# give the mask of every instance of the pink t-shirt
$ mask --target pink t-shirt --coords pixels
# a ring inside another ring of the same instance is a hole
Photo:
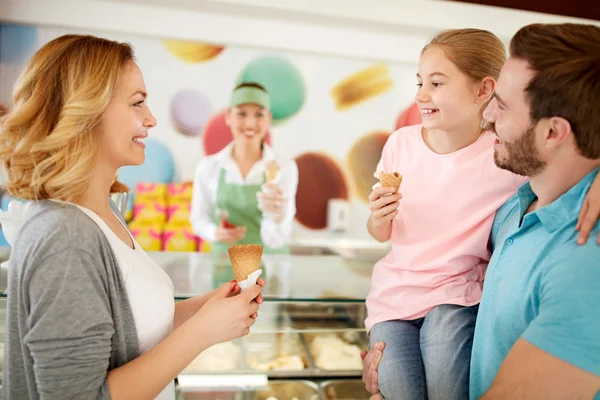
[[[403,127],[391,135],[384,148],[377,172],[398,172],[404,176],[400,190],[404,197],[400,200],[399,213],[392,223],[391,252],[376,264],[373,271],[371,289],[367,299],[368,316],[365,322],[368,331],[376,323],[391,320],[410,320],[423,317],[434,307],[441,304],[475,305],[480,302],[484,275],[490,256],[488,244],[495,211],[509,199],[527,179],[498,168],[494,162],[494,134],[485,131],[474,144],[453,153],[443,155],[433,152],[422,139],[422,125]]]

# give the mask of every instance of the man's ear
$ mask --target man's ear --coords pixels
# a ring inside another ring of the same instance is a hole
[[[550,148],[557,148],[561,146],[572,137],[573,132],[572,131],[570,122],[564,118],[560,117],[553,117],[546,119],[544,138],[546,146]]]

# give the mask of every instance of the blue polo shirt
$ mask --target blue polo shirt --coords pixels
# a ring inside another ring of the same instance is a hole
[[[577,244],[576,222],[585,197],[600,168],[597,168],[554,202],[524,216],[526,211],[536,197],[528,183],[522,186],[512,198],[498,210],[492,230],[492,243],[494,250],[485,278],[483,295],[475,330],[470,377],[470,399],[477,399],[489,389],[508,353],[518,339],[522,338],[544,351],[577,367],[600,376],[600,246],[597,242],[600,224],[596,223],[587,244],[581,246]]]

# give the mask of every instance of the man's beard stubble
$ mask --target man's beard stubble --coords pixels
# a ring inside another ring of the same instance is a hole
[[[541,159],[539,152],[535,146],[535,125],[533,124],[528,127],[526,132],[513,142],[502,141],[505,155],[501,156],[498,151],[494,151],[494,160],[496,165],[500,168],[522,176],[532,177],[542,172],[546,166],[546,162]],[[491,131],[496,134],[494,123],[489,123]]]

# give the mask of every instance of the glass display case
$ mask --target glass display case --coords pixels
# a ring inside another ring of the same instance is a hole
[[[370,399],[361,381],[362,367],[360,352],[369,346],[364,326],[366,311],[364,302],[369,290],[373,263],[348,259],[335,255],[263,255],[261,267],[267,284],[263,291],[265,302],[259,309],[259,316],[249,335],[234,341],[215,345],[202,353],[178,377],[178,400],[255,399],[266,400],[283,399],[313,400],[330,399]],[[167,272],[173,282],[176,300],[181,300],[210,291],[233,279],[233,273],[227,256],[201,253],[149,252],[150,256]],[[6,288],[6,269],[0,271],[0,287]],[[7,248],[0,252],[0,262],[8,258]],[[0,301],[0,311],[5,314],[5,296]]]

